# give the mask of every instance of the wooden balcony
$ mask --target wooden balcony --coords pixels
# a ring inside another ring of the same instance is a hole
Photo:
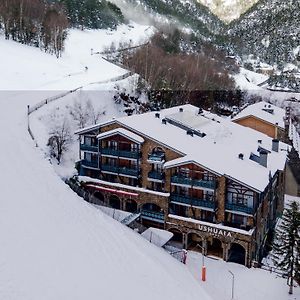
[[[132,177],[139,177],[140,173],[140,171],[139,169],[135,169],[126,167],[109,165],[101,165],[100,170],[101,168],[101,171],[110,173],[115,174],[127,176]]]
[[[254,208],[242,205],[230,203],[226,203],[225,205],[225,209],[227,210],[241,212],[247,214],[253,215],[255,211],[254,212]]]
[[[172,193],[171,196],[171,203],[176,203],[180,204],[189,205],[205,209],[215,210],[216,206],[216,202],[203,199],[196,198],[188,196],[179,195],[179,194]]]
[[[79,163],[81,163],[81,166],[89,168],[99,169],[98,165],[98,161],[97,160],[95,161],[91,161],[83,160]]]
[[[141,152],[139,151],[131,151],[119,150],[111,148],[102,148],[101,150],[100,148],[101,155],[105,155],[109,156],[126,158],[133,159],[139,159],[141,156]]]
[[[176,184],[191,186],[208,189],[215,190],[216,186],[216,181],[212,180],[205,180],[197,179],[193,179],[189,177],[185,177],[177,175],[175,175],[171,177],[171,183]]]
[[[154,171],[150,171],[148,174],[148,178],[151,180],[152,179],[160,181],[164,181],[165,177],[165,174],[161,172]]]
[[[80,150],[85,151],[91,152],[95,152],[98,153],[98,146],[93,145],[92,147],[92,145],[80,144]]]

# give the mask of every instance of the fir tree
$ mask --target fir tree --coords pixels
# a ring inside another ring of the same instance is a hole
[[[300,215],[299,206],[296,202],[292,202],[285,210],[283,214],[282,219],[280,223],[276,232],[274,245],[273,246],[273,251],[274,261],[276,266],[288,274],[289,294],[293,294],[293,280],[296,279],[299,274],[300,270],[299,266],[300,254],[300,233]]]

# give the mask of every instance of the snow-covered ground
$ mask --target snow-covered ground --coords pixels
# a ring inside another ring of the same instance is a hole
[[[218,299],[227,300],[231,299],[232,287],[232,276],[229,271],[233,272],[235,278],[234,285],[234,300],[241,300],[296,300],[300,299],[300,288],[294,288],[294,295],[288,295],[288,290],[287,281],[275,273],[271,273],[265,270],[253,268],[249,269],[241,265],[233,263],[227,263],[223,261],[205,257],[204,261],[207,271],[206,279],[205,283],[201,281],[202,256],[200,253],[188,251],[187,266],[200,285],[204,288],[213,299]]]
[[[5,70],[1,77],[0,84],[0,90],[67,90],[88,84],[94,82],[111,78],[126,73],[126,71],[105,61],[99,54],[91,55],[91,49],[95,52],[101,51],[113,42],[117,45],[121,42],[131,42],[135,45],[142,43],[152,35],[154,30],[152,27],[133,24],[129,26],[123,25],[119,27],[117,31],[101,30],[94,30],[84,31],[71,29],[69,33],[62,58],[58,59],[55,56],[44,53],[39,49],[18,44],[12,41],[6,41],[0,35],[0,63],[2,71]],[[84,67],[88,67],[87,72]]]
[[[73,44],[79,56],[68,56],[68,46],[65,56],[60,60],[31,48],[0,39],[0,63],[3,69],[0,82],[0,134],[1,138],[0,161],[1,168],[0,231],[0,299],[34,300],[47,299],[55,300],[70,299],[144,299],[210,299],[184,266],[165,252],[146,241],[136,233],[107,216],[84,201],[72,192],[58,177],[40,149],[36,148],[27,131],[27,104],[32,105],[62,89],[69,89],[94,81],[103,80],[120,74],[125,71],[108,64],[96,56],[90,57],[88,52],[81,57],[80,49],[93,47],[104,45],[100,38],[107,33],[95,32],[76,32],[74,38],[83,47]],[[80,71],[88,64],[89,70],[85,73]],[[77,72],[81,74],[70,76],[66,75]],[[90,43],[83,38],[89,36]],[[29,91],[37,88],[39,92]],[[132,36],[138,36],[136,31]]]

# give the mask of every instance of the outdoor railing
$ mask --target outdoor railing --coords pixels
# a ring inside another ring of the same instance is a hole
[[[128,158],[136,159],[140,158],[140,152],[138,151],[132,151],[120,150],[109,148],[103,148],[100,150],[101,154],[106,155],[121,157]]]
[[[242,212],[248,214],[252,214],[254,213],[254,209],[251,207],[246,206],[237,204],[230,203],[226,203],[225,205],[225,209],[229,210]]]
[[[175,194],[171,194],[171,202],[175,202],[189,205],[194,206],[198,206],[198,207],[215,209],[216,207],[216,202],[202,199],[186,196]]]
[[[181,184],[185,185],[201,187],[211,189],[215,189],[216,185],[216,181],[212,180],[208,180],[194,179],[188,177],[178,176],[172,176],[171,179],[171,183]]]

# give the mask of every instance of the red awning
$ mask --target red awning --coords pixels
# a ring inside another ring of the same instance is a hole
[[[104,191],[117,194],[121,195],[137,197],[139,196],[139,194],[130,192],[122,191],[123,190],[118,190],[110,188],[108,188],[96,185],[88,184],[84,185],[87,187],[91,187],[101,191]]]

